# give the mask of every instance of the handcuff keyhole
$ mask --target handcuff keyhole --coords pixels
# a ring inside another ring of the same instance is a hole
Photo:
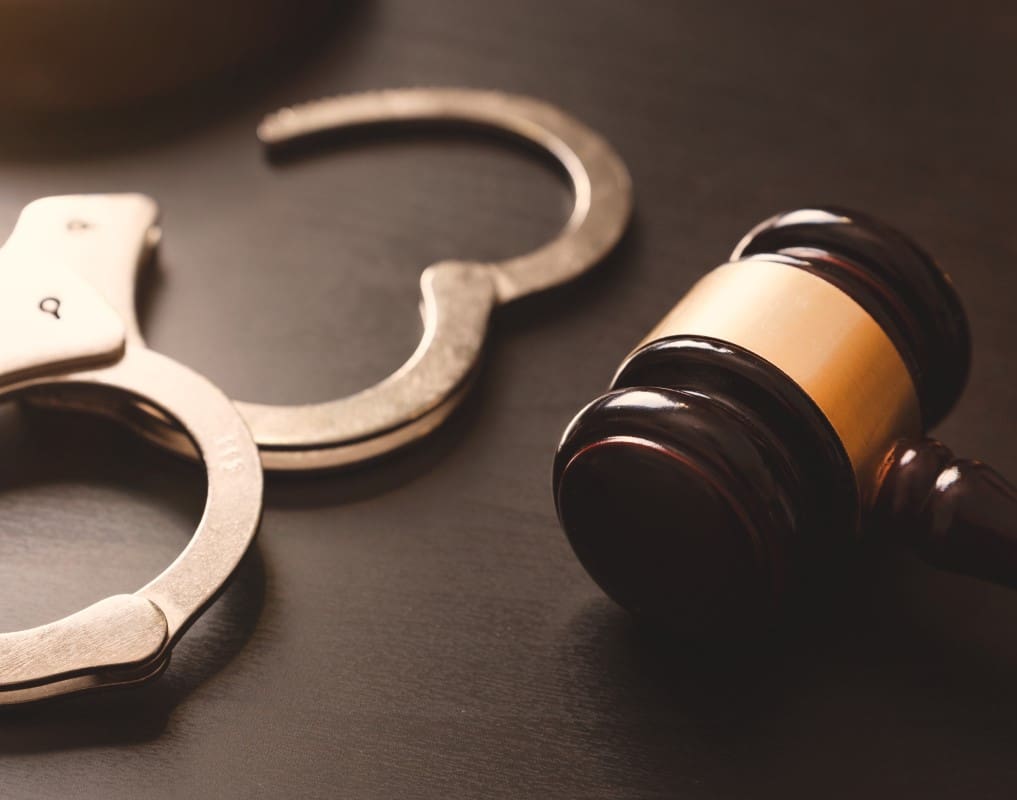
[[[51,315],[58,320],[61,319],[60,314],[61,301],[55,297],[46,297],[39,302],[39,309],[43,312]]]

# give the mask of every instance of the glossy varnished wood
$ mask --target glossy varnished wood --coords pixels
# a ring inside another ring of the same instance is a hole
[[[850,463],[831,425],[804,392],[773,365],[745,349],[704,337],[685,335],[651,341],[625,359],[608,393],[583,408],[566,430],[553,463],[553,491],[561,524],[581,561],[609,595],[640,618],[684,638],[728,641],[763,634],[789,602],[799,602],[803,574],[828,569],[830,559],[855,537],[859,505]]]
[[[880,533],[906,543],[931,563],[939,567],[1017,588],[1017,488],[990,466],[976,460],[956,458],[950,449],[937,440],[902,441],[895,450],[887,469],[874,515]]]
[[[774,253],[788,256],[796,265],[833,283],[863,307],[890,337],[909,370],[919,399],[925,427],[938,424],[958,399],[966,383],[971,361],[969,324],[960,298],[943,268],[913,240],[890,225],[867,214],[834,206],[826,209],[806,209],[776,216],[758,226],[738,244],[738,257]]]
[[[566,430],[553,465],[553,491],[561,524],[581,561],[610,596],[639,616],[682,635],[744,635],[745,620],[778,608],[786,587],[800,583],[803,574],[820,573],[865,529],[865,515],[886,476],[884,466],[896,442],[921,433],[923,420],[937,421],[961,394],[970,363],[970,330],[960,301],[943,271],[905,235],[859,212],[840,209],[792,209],[758,225],[735,247],[731,262],[705,277],[623,362],[608,393],[582,409]],[[943,513],[955,503],[927,502],[951,472],[916,479],[905,453],[889,476],[905,486],[883,490],[895,512],[891,526],[906,527],[921,541],[950,538],[961,551],[966,538],[983,539],[982,528],[1009,535],[1009,513],[982,518],[982,527],[965,524],[973,509]],[[859,416],[887,427],[881,436],[877,425],[866,426],[869,456],[844,437]],[[974,477],[949,495],[984,495]],[[830,415],[845,395],[860,399],[846,413]],[[803,337],[811,337],[801,367],[794,359]],[[735,323],[702,332],[720,317]],[[823,375],[840,381],[824,391]],[[924,487],[922,502],[908,500]],[[859,384],[871,378],[870,392]]]
[[[718,657],[676,648],[637,628],[588,578],[559,529],[548,487],[553,446],[576,409],[600,392],[623,357],[707,267],[725,260],[735,236],[778,209],[830,202],[866,210],[908,232],[951,271],[971,318],[976,357],[965,396],[935,436],[1017,476],[1017,441],[1013,429],[1017,238],[1012,220],[1017,107],[1009,101],[1017,56],[1010,4],[766,3],[466,2],[396,0],[354,4],[321,46],[225,92],[139,109],[104,125],[25,136],[15,119],[0,125],[0,225],[9,228],[22,205],[43,193],[137,189],[158,197],[166,215],[163,260],[143,293],[143,328],[153,345],[215,379],[233,395],[265,402],[317,401],[361,388],[397,366],[414,345],[419,266],[447,257],[500,258],[534,247],[557,230],[570,209],[566,188],[525,155],[470,136],[387,138],[292,164],[266,166],[252,134],[261,113],[290,102],[344,91],[408,84],[465,84],[534,94],[561,105],[608,137],[633,169],[637,222],[616,256],[573,292],[535,300],[497,317],[490,356],[467,409],[425,446],[356,474],[272,483],[257,550],[226,593],[181,643],[166,674],[148,690],[17,712],[0,720],[0,793],[5,798],[343,797],[358,798],[703,798],[1012,797],[1017,746],[1017,593],[944,573],[876,541],[836,601],[815,601],[768,646]],[[201,508],[201,473],[98,421],[87,427],[46,414],[27,421],[0,413],[0,620],[4,629],[43,622],[155,576],[185,543]]]

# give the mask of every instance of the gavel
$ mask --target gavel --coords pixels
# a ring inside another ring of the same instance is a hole
[[[956,459],[946,446],[923,435],[948,413],[964,388],[970,364],[970,333],[964,309],[950,280],[929,255],[896,229],[859,213],[836,208],[807,208],[780,214],[758,225],[740,241],[728,262],[704,276],[622,363],[608,392],[584,407],[567,427],[554,459],[553,488],[559,520],[583,566],[608,595],[638,616],[682,635],[739,635],[766,627],[802,584],[803,575],[842,556],[864,534],[890,537],[910,545],[935,566],[1017,586],[1017,489],[983,462]]]

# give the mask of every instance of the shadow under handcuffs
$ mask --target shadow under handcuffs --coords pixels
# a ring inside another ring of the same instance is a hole
[[[263,559],[256,543],[242,561],[222,595],[193,626],[174,649],[167,671],[151,682],[135,686],[60,698],[26,706],[0,708],[0,753],[29,753],[131,743],[156,739],[164,732],[172,713],[193,692],[229,664],[245,646],[254,632],[264,604],[266,579]]]

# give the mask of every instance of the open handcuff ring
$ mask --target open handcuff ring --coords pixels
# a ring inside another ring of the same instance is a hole
[[[573,186],[575,201],[571,217],[558,237],[533,252],[492,264],[451,260],[428,266],[420,276],[423,334],[417,349],[401,367],[379,383],[347,397],[322,403],[286,406],[239,402],[235,403],[250,426],[266,469],[285,471],[339,467],[374,458],[422,438],[439,426],[462,401],[481,355],[494,307],[572,280],[592,267],[615,246],[626,226],[632,209],[631,179],[622,161],[603,137],[555,107],[535,99],[486,90],[423,88],[377,91],[322,100],[281,110],[267,116],[258,128],[259,139],[270,149],[330,132],[383,125],[426,122],[470,125],[513,135],[546,151],[564,168]],[[140,433],[183,455],[193,452],[189,443],[163,414],[137,416]],[[134,319],[134,285],[113,287],[119,313],[126,319]],[[141,342],[135,323],[131,333]]]

